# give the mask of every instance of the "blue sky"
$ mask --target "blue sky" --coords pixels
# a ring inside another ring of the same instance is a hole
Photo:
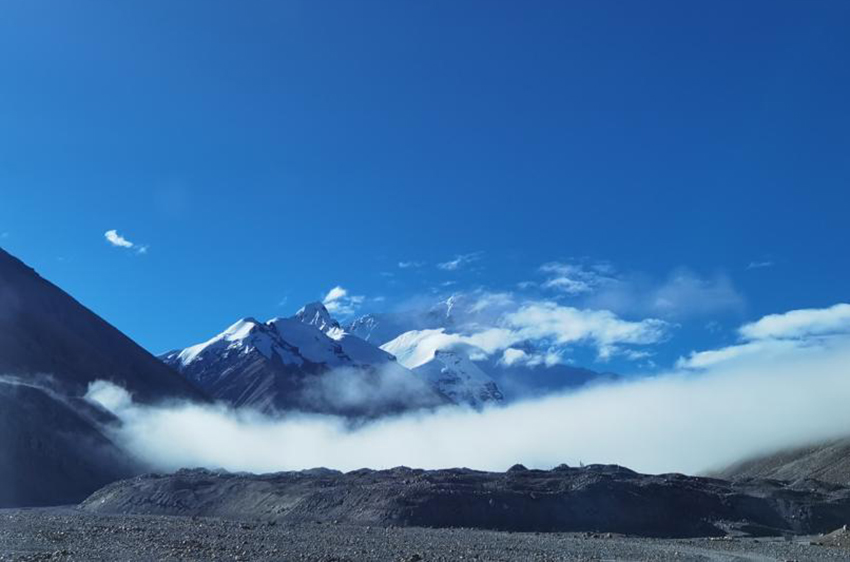
[[[201,341],[243,316],[285,316],[337,286],[363,298],[359,311],[391,310],[420,297],[478,290],[611,311],[629,321],[661,317],[673,327],[655,359],[660,366],[691,350],[730,343],[736,327],[770,313],[847,301],[850,155],[850,4],[846,2],[341,2],[52,2],[6,1],[0,27],[0,243],[155,353]],[[558,272],[616,278],[621,292],[557,290]],[[106,242],[104,233],[113,229],[137,246],[123,249]],[[649,304],[672,294],[671,308],[663,312]],[[437,267],[467,254],[474,257],[451,269]],[[630,369],[622,357],[612,367]]]

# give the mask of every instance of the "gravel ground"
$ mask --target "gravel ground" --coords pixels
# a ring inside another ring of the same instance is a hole
[[[850,559],[850,550],[809,544],[814,538],[797,539],[793,542],[770,539],[691,539],[667,540],[573,534],[508,533],[465,529],[387,528],[319,524],[290,525],[233,521],[220,519],[161,516],[106,516],[83,513],[71,508],[0,510],[0,561],[163,561],[167,560],[316,561],[328,562],[367,561],[427,562],[468,560],[487,561],[669,561],[834,561]]]

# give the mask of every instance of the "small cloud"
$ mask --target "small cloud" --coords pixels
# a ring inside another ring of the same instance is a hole
[[[281,298],[278,303],[278,306],[282,306],[281,307],[286,305],[288,301],[289,296],[285,296]]]
[[[544,353],[535,353],[531,354],[527,353],[523,350],[514,348],[509,348],[504,351],[502,356],[498,362],[505,366],[524,365],[530,367],[542,365],[549,367],[563,363],[564,361],[560,354],[556,351],[552,350]]]
[[[549,262],[540,267],[540,271],[549,277],[540,285],[546,289],[555,290],[572,296],[594,292],[603,285],[615,281],[610,276],[613,272],[613,268],[610,264],[603,262],[587,266],[578,264],[555,262]]]
[[[323,300],[323,304],[330,313],[344,316],[353,314],[365,300],[365,296],[355,295],[350,295],[347,290],[340,286],[334,286],[326,295]]]
[[[766,260],[768,261],[753,261],[748,264],[746,270],[760,269],[765,268],[773,267],[775,265],[773,261]]]
[[[455,271],[469,264],[481,259],[482,252],[475,252],[456,256],[455,259],[445,262],[437,264],[437,268],[447,271]]]
[[[398,261],[398,267],[402,269],[417,268],[423,267],[425,265],[425,262],[417,261]]]
[[[108,243],[115,247],[129,249],[134,249],[139,254],[147,254],[149,246],[144,245],[135,244],[119,234],[115,229],[105,231],[104,236]]]
[[[628,359],[633,361],[637,361],[642,359],[646,359],[653,356],[655,354],[649,351],[643,350],[627,350],[622,354]]]

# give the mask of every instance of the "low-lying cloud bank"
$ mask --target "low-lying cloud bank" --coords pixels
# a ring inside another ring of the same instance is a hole
[[[452,407],[383,419],[354,427],[342,418],[301,414],[273,417],[216,406],[185,404],[152,407],[134,404],[125,391],[106,382],[92,384],[88,397],[102,404],[124,422],[115,431],[115,439],[159,471],[198,466],[241,471],[265,472],[322,466],[346,470],[364,467],[381,468],[403,465],[426,468],[462,466],[502,471],[518,461],[532,467],[550,467],[562,463],[617,463],[642,471],[699,473],[757,454],[850,434],[850,337],[845,332],[826,336],[816,331],[803,345],[798,337],[792,345],[769,345],[765,353],[730,354],[705,363],[701,370],[685,368],[664,375],[523,402],[478,412]]]

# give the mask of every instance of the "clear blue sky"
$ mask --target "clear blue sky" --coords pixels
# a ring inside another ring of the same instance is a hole
[[[387,309],[453,281],[452,290],[512,290],[522,281],[545,282],[542,263],[606,262],[650,294],[685,270],[692,283],[724,294],[721,305],[676,316],[671,355],[717,342],[716,326],[733,327],[766,313],[845,302],[848,298],[850,222],[850,1],[565,2],[341,1],[74,1],[8,0],[0,22],[0,243],[155,353],[203,340],[241,316],[284,316],[337,285],[366,298],[361,311]],[[111,228],[148,252],[111,246],[103,237]],[[477,251],[477,261],[449,272],[434,265]],[[629,319],[655,315],[626,307],[616,312]],[[424,262],[421,267],[398,268],[399,261]]]

